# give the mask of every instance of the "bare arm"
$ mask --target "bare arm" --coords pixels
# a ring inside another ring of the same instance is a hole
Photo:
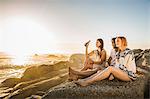
[[[88,46],[86,46],[86,52],[85,53],[87,58],[88,56]]]
[[[94,51],[91,51],[88,55],[88,56],[92,56],[94,53]]]
[[[92,52],[88,53],[88,45],[86,48],[86,53],[85,51],[86,55],[86,58],[94,54],[94,51],[90,51]]]
[[[111,55],[107,61],[110,66],[110,64],[112,59]]]

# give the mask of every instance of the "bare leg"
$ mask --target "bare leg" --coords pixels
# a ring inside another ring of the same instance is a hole
[[[81,71],[84,71],[88,69],[92,69],[91,66],[92,68],[92,64],[89,63],[90,58],[86,57],[86,58],[83,68],[82,67]]]
[[[99,70],[97,69],[90,70],[84,71],[76,71],[74,70],[69,67],[69,80],[75,80],[83,78],[88,77],[94,74]]]
[[[76,82],[78,84],[82,86],[86,86],[97,81],[98,81],[108,78],[111,73],[115,76],[113,77],[115,77],[123,81],[131,81],[131,80],[128,75],[128,74],[121,70],[117,68],[113,67],[109,66],[111,67],[108,67],[104,70],[93,77],[89,79],[85,80],[80,80]]]
[[[69,72],[70,72],[77,75],[86,76],[90,75],[97,72],[98,70],[98,68],[93,69],[84,71],[76,71],[69,67]]]
[[[68,80],[71,81],[77,81],[79,77],[77,76],[79,75],[76,75],[71,72],[69,72],[69,76]]]
[[[81,80],[86,80],[84,81],[89,80],[99,74],[102,70],[98,70],[96,73],[86,78],[85,78]]]

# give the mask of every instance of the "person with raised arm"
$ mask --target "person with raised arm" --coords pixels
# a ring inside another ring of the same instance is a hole
[[[89,76],[95,73],[99,70],[101,70],[105,68],[104,64],[105,66],[106,56],[106,52],[103,47],[104,47],[104,43],[102,39],[100,38],[96,40],[96,45],[97,49],[92,51],[89,53],[88,52],[89,41],[90,42],[89,40],[86,44],[85,42],[86,51],[85,52],[85,62],[83,68],[79,71],[73,70],[70,66],[69,69],[69,80],[78,80],[80,78],[84,78]]]
[[[118,52],[116,53],[115,66],[109,66],[105,69],[102,71],[98,72],[95,74],[91,76],[84,79],[80,79],[77,81],[75,81],[75,83],[82,86],[86,86],[94,83],[95,82],[103,80],[107,78],[109,78],[109,77],[111,74],[116,78],[123,81],[131,81],[136,79],[136,74],[135,76],[136,71],[136,67],[135,60],[134,56],[133,51],[128,48],[127,47],[127,41],[125,37],[121,36],[120,36],[116,38],[116,45],[118,48]]]

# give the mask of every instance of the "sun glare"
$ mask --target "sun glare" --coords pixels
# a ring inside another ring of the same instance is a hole
[[[4,30],[5,34],[3,34],[4,42],[3,46],[3,50],[14,55],[15,55],[14,64],[24,64],[25,61],[24,56],[29,55],[36,53],[44,53],[48,52],[48,51],[56,41],[54,34],[54,33],[49,32],[47,28],[42,25],[42,24],[37,22],[32,19],[23,17],[12,17],[8,19],[5,22],[4,26]]]
[[[12,61],[11,60],[12,64],[17,65],[23,65],[28,64],[28,62],[26,56],[21,56],[23,55],[18,56],[16,55]]]

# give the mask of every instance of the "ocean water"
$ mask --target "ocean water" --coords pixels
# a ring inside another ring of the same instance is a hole
[[[11,78],[15,77],[20,78],[25,70],[28,66],[40,65],[45,64],[52,64],[56,63],[60,61],[65,61],[69,59],[69,55],[55,54],[48,54],[38,55],[38,54],[27,56],[18,56],[20,57],[6,55],[2,54],[4,55],[0,55],[0,82],[1,82],[8,78]]]
[[[21,68],[23,69],[0,69],[0,83],[4,81],[5,79],[10,78],[20,78],[25,70],[25,68]]]

